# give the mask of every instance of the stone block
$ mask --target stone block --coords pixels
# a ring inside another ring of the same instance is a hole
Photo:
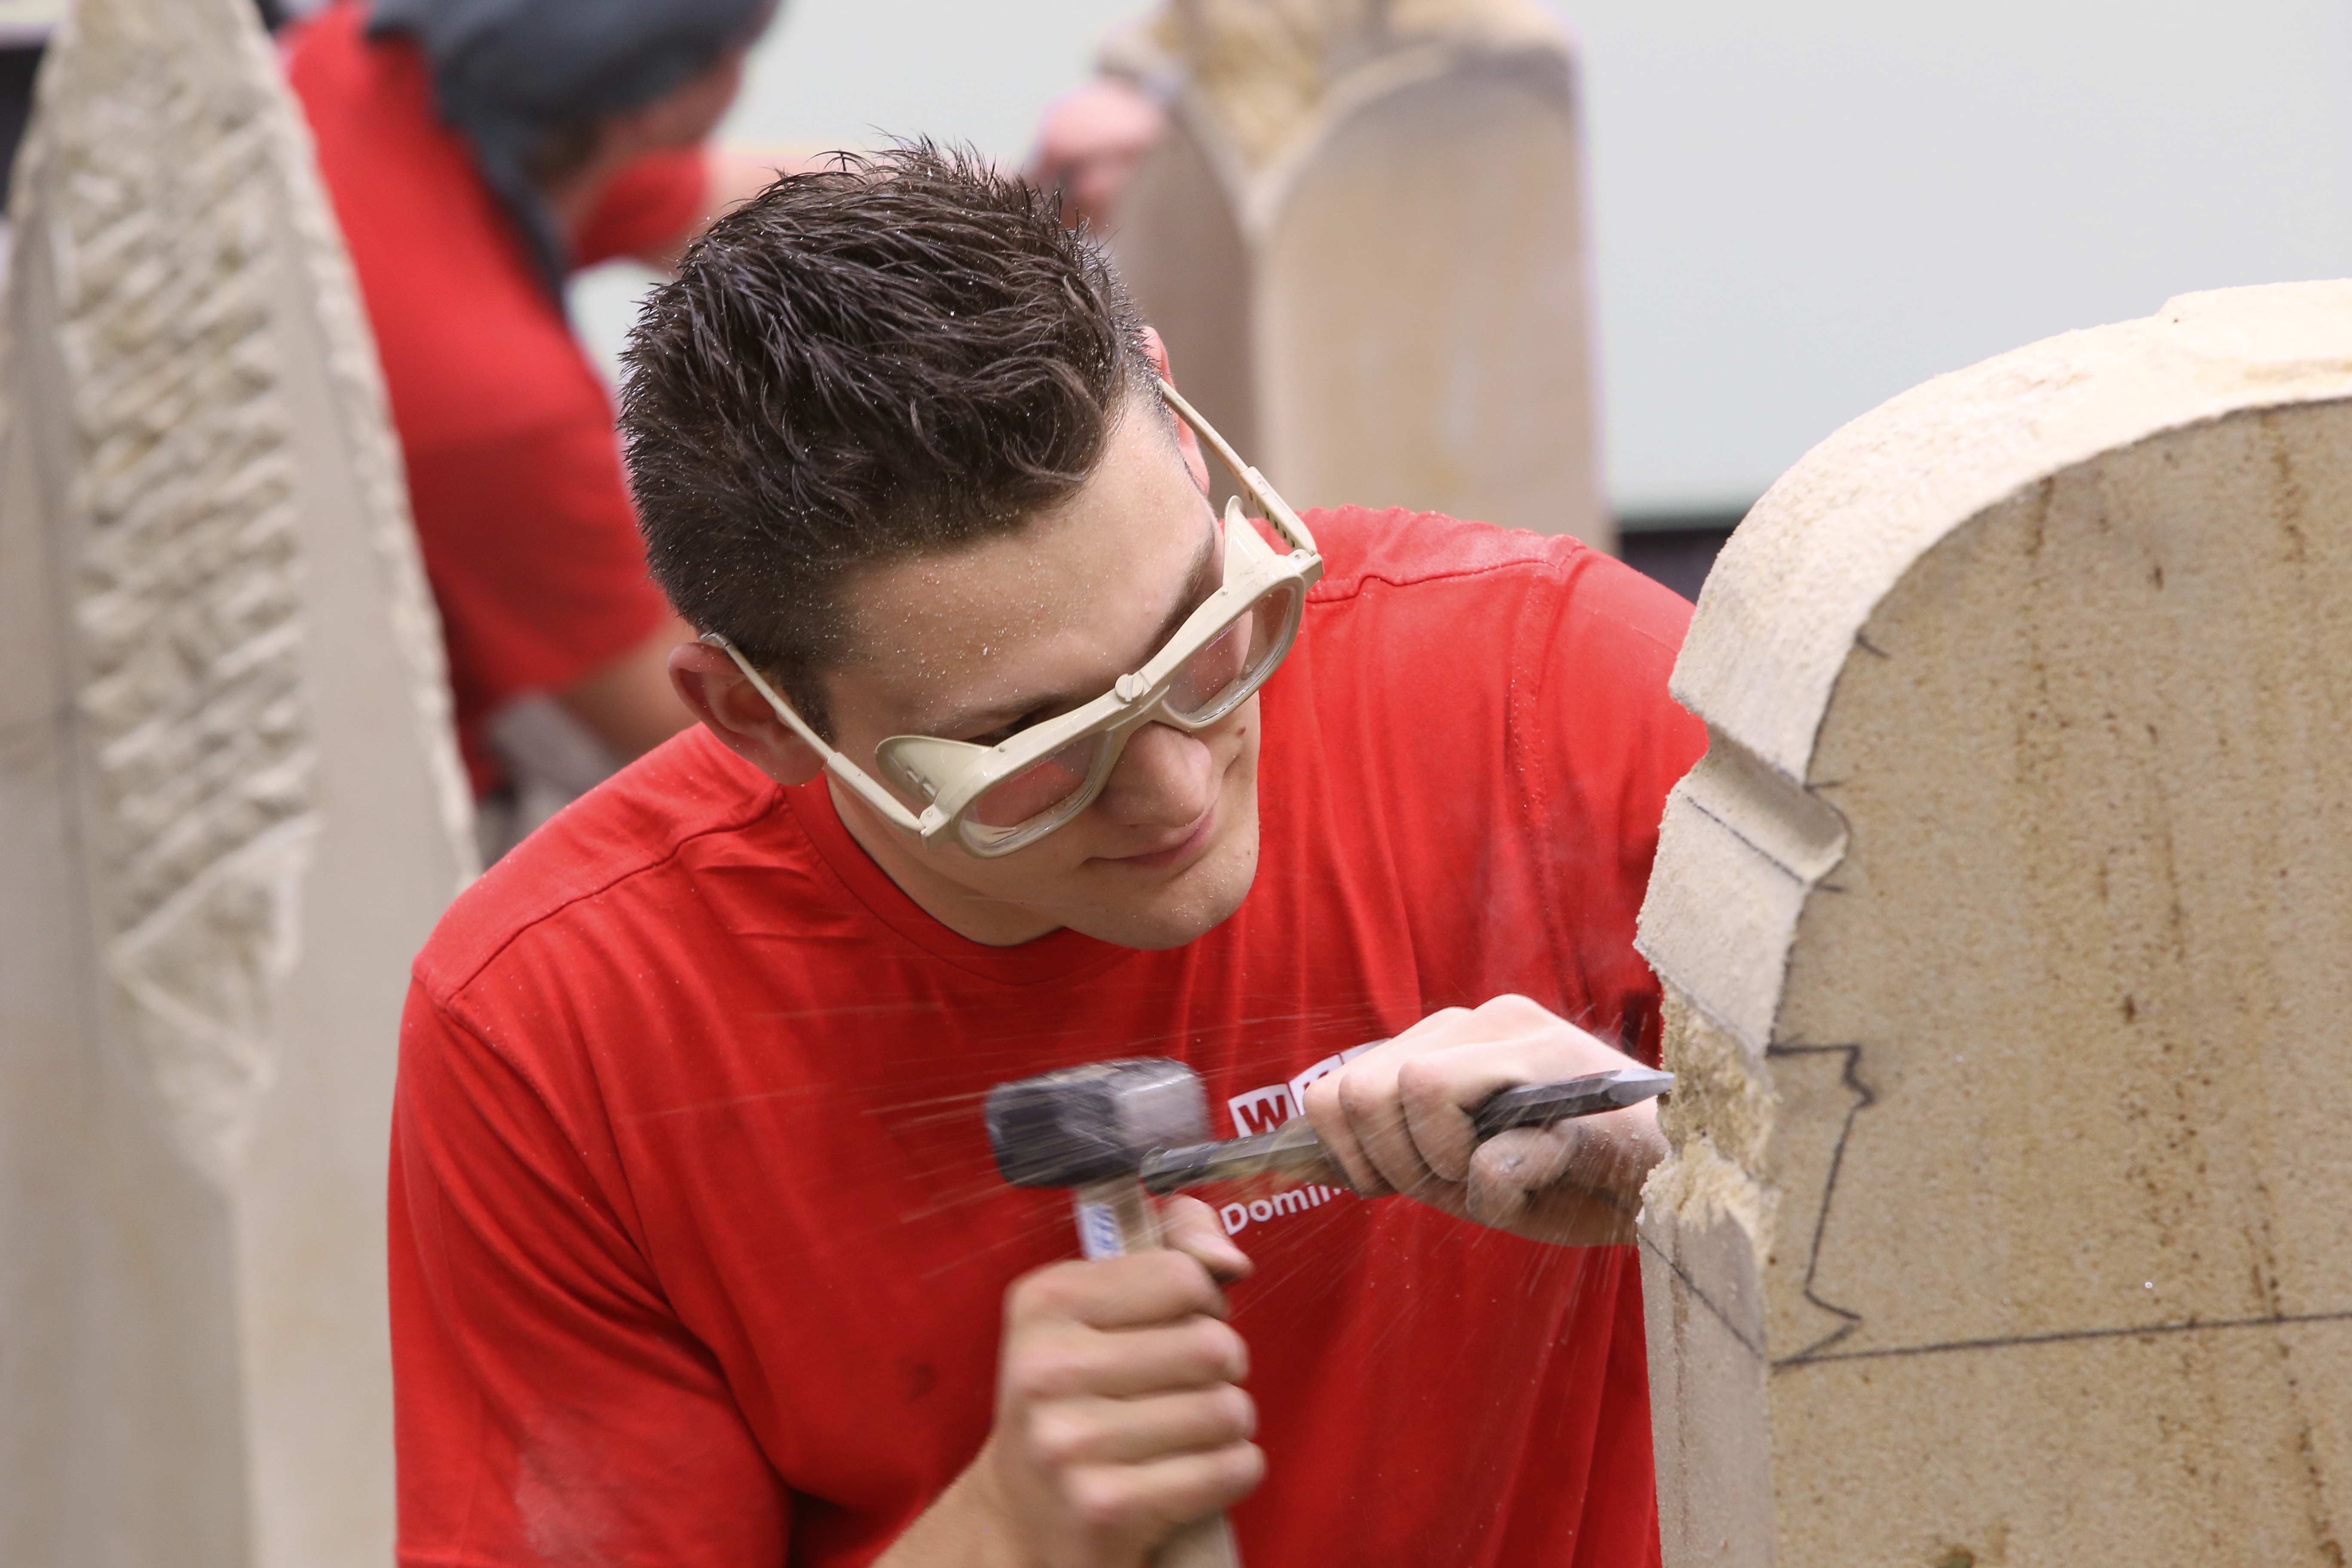
[[[1170,130],[1139,170],[1112,222],[1108,240],[1148,318],[1163,331],[1180,383],[1205,414],[1300,504],[1403,505],[1614,544],[1600,479],[1580,112],[1573,51],[1559,26],[1531,0],[1174,0],[1131,50],[1150,57],[1132,70],[1174,85]]]
[[[2148,319],[2065,335],[1927,384],[1839,431],[1781,479],[1730,542],[1706,587],[1673,690],[1711,727],[1709,753],[1671,798],[1639,942],[1667,984],[1674,1156],[1651,1180],[1642,1222],[1663,1523],[1668,1565],[2342,1568],[2352,1534],[2352,284],[2315,282],[2185,296]]]

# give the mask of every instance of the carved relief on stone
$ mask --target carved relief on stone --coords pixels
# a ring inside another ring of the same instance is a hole
[[[89,828],[102,947],[175,1131],[193,1162],[224,1174],[273,1075],[269,1007],[296,955],[299,889],[315,828],[314,750],[301,672],[300,553],[292,507],[289,422],[257,253],[268,236],[268,198],[248,173],[266,159],[268,132],[245,84],[155,69],[155,52],[186,45],[200,7],[143,17],[100,4],[88,6],[57,46],[40,148],[55,200],[47,228],[77,448],[68,503],[69,598],[82,665],[77,691],[95,795]],[[202,153],[169,161],[153,155],[158,141]]]
[[[360,1568],[390,1561],[393,1524],[383,1184],[396,1031],[407,963],[471,868],[469,809],[451,737],[438,628],[418,562],[371,342],[296,111],[249,0],[79,0],[47,51],[16,184],[0,377],[0,1563],[198,1563],[209,1568]]]
[[[1115,37],[1108,52],[1118,68],[1143,79],[1181,79],[1197,111],[1216,126],[1231,153],[1249,171],[1263,168],[1291,150],[1361,71],[1430,72],[1453,58],[1528,51],[1540,55],[1562,50],[1565,36],[1552,16],[1531,0],[1174,0],[1139,26]]]
[[[1926,384],[1832,436],[1759,502],[1710,576],[1673,689],[1711,726],[1710,752],[1671,798],[1639,941],[1667,985],[1674,1156],[1647,1188],[1642,1232],[1667,1564],[2157,1564],[2336,1568],[2352,1540],[2352,284],[2324,282],[2188,296],[2149,319],[2062,336]]]
[[[306,143],[274,83],[256,77],[257,43],[224,26],[217,0],[176,5],[86,0],[52,48],[29,159],[32,234],[46,242],[70,437],[61,543],[79,661],[75,703],[87,722],[92,900],[107,963],[174,1133],[190,1160],[219,1178],[231,1170],[273,1075],[271,1006],[299,951],[299,890],[317,827],[311,697],[302,678],[305,630],[291,426],[269,258],[289,169],[303,171]],[[344,396],[376,416],[352,455],[373,495],[374,543],[403,591],[398,616],[426,711],[446,711],[436,627],[422,588],[369,349],[351,316],[334,371]],[[299,220],[325,240],[325,210],[312,191]],[[442,783],[453,817],[466,809],[454,771]]]

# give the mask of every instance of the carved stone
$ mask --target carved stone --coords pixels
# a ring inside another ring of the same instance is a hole
[[[1110,243],[1146,314],[1166,336],[1181,385],[1246,455],[1309,503],[1402,504],[1613,544],[1599,477],[1580,136],[1573,56],[1564,33],[1533,0],[1176,0],[1113,48],[1110,63],[1171,93],[1170,130],[1139,170],[1111,226]]]
[[[2352,283],[2317,283],[2189,295],[2151,318],[2063,336],[1923,385],[1833,435],[1779,483],[1734,537],[1706,585],[1673,690],[1711,726],[1709,754],[1672,796],[1639,941],[1667,984],[1673,1158],[1651,1180],[1642,1225],[1663,1526],[1669,1568],[2145,1564],[2151,1568],[2342,1568],[2352,1534]]]
[[[372,348],[294,110],[247,0],[81,0],[49,48],[19,175],[0,381],[6,422],[0,463],[0,1563],[373,1565],[389,1561],[392,1491],[381,1220],[390,1080],[406,962],[469,868],[467,805],[449,733],[437,628],[415,553]]]

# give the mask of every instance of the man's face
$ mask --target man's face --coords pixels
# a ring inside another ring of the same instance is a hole
[[[1076,495],[1009,535],[866,571],[846,590],[850,654],[821,677],[840,751],[870,773],[877,742],[902,732],[996,744],[1024,726],[1085,705],[1146,661],[1221,582],[1223,533],[1167,424],[1131,397],[1096,473]],[[1154,722],[1134,732],[1102,793],[1071,822],[1033,845],[993,860],[972,857],[950,842],[926,847],[892,828],[845,790],[833,795],[850,832],[909,895],[952,928],[982,942],[1008,945],[1066,926],[1119,945],[1155,950],[1190,942],[1234,912],[1249,889],[1255,865],[1259,701],[1254,697],[1217,725],[1191,734]]]

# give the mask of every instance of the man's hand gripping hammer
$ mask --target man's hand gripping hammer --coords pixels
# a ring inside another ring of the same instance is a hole
[[[1092,1260],[1157,1248],[1162,1244],[1158,1216],[1137,1178],[1143,1160],[1155,1152],[1200,1142],[1208,1137],[1205,1097],[1198,1077],[1182,1064],[1153,1058],[1090,1064],[1000,1085],[987,1096],[986,1121],[998,1169],[1011,1185],[1071,1188],[1082,1254]],[[1239,1568],[1238,1554],[1225,1517],[1219,1514],[1184,1525],[1167,1537],[1152,1559],[1157,1568]]]

